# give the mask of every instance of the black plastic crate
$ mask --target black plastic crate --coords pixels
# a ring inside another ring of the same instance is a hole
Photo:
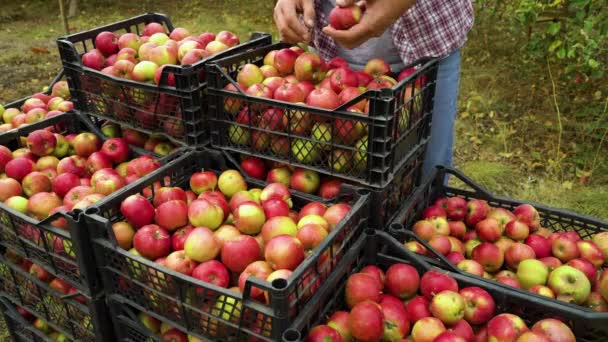
[[[266,54],[271,51],[289,47],[290,45],[277,43],[233,56],[217,60],[207,66],[210,99],[209,107],[212,122],[211,143],[213,147],[259,157],[317,171],[377,188],[387,187],[403,166],[412,150],[425,139],[429,137],[433,106],[438,59],[429,59],[413,64],[419,69],[391,89],[369,90],[334,110],[329,110],[246,95],[236,81],[239,67],[247,63],[261,65]],[[347,111],[351,105],[365,100],[369,101],[369,115]],[[367,139],[367,144],[350,141],[353,131],[360,128]],[[268,108],[276,109],[263,120],[258,120],[260,114]],[[279,117],[284,125],[275,125],[267,121]],[[320,124],[316,128],[322,137],[316,137],[311,132],[315,123]],[[236,87],[237,91],[231,91],[224,88],[229,85]],[[324,138],[325,134],[330,136],[329,141]]]
[[[114,324],[116,340],[122,342],[138,342],[163,341],[162,336],[159,336],[160,332],[156,333],[152,331],[144,325],[142,323],[139,316],[140,311],[118,296],[109,296],[107,301]],[[150,317],[159,321],[157,323],[168,323],[163,321],[164,318],[151,313]]]
[[[0,309],[7,330],[6,330],[13,342],[53,342],[55,341],[33,326],[33,324],[21,316],[17,310],[17,306],[15,305],[6,298],[0,295]],[[28,311],[29,314],[33,315],[34,314]]]
[[[77,222],[78,212],[58,212],[41,221],[16,211],[0,202],[0,246],[10,249],[22,256],[42,265],[65,280],[78,289],[90,295],[97,294],[103,286],[96,272],[95,265],[91,251],[88,229]],[[94,133],[103,141],[106,139],[96,126],[75,112],[71,111],[20,128],[0,135],[0,144],[5,146],[12,150],[23,146],[21,138],[36,130],[52,127],[57,133],[74,133],[86,131]],[[148,151],[130,146],[132,156],[151,155]],[[67,230],[54,226],[52,222],[63,217],[67,222],[68,226]],[[100,201],[106,201],[114,195],[110,195]]]
[[[416,268],[421,275],[430,270],[438,269],[428,263],[418,255],[404,248],[401,243],[387,233],[381,231],[365,230],[366,235],[361,237],[346,255],[315,297],[309,303],[308,307],[294,322],[290,329],[283,334],[283,342],[304,341],[309,330],[315,326],[324,323],[332,313],[345,308],[344,297],[344,290],[346,281],[350,275],[357,272],[366,265],[377,265],[384,269],[396,263],[407,263]],[[495,313],[511,313],[519,316],[530,326],[537,321],[546,318],[562,317],[571,328],[577,337],[577,341],[601,341],[605,340],[604,326],[608,323],[608,316],[595,313],[588,313],[584,319],[572,308],[563,306],[551,301],[536,301],[525,293],[500,286],[494,283],[485,282],[476,277],[449,271],[443,271],[456,280],[460,288],[476,286],[484,289],[494,298],[496,306]]]
[[[437,198],[458,196],[467,200],[474,199],[486,200],[490,206],[512,210],[519,205],[527,203],[533,205],[539,213],[541,226],[556,232],[576,231],[582,239],[590,239],[594,234],[608,230],[608,222],[560,209],[549,207],[539,204],[515,200],[494,195],[489,192],[458,170],[439,166],[436,170],[435,175],[419,188],[396,216],[393,224],[389,229],[390,234],[400,241],[406,241],[415,240],[424,245],[428,252],[425,259],[438,267],[465,274],[424,241],[411,232],[411,228],[421,217],[423,210],[434,203]],[[608,326],[602,323],[608,322],[608,313],[598,313],[588,308],[546,297],[500,283],[495,281],[469,274],[470,276],[528,297],[530,301],[541,302],[547,302],[561,307],[572,314],[568,317],[575,322],[575,333],[582,338],[593,340],[594,336],[605,336],[608,332]],[[449,176],[450,183],[460,184],[457,186],[446,185],[446,180]],[[596,320],[602,324],[595,324]]]
[[[113,334],[111,323],[105,302],[105,297],[101,296],[94,298],[85,295],[79,292],[73,294],[65,295],[57,291],[24,270],[4,257],[0,255],[0,295],[11,303],[22,307],[37,317],[42,319],[55,330],[64,334],[72,341],[113,341]],[[81,297],[84,303],[79,302],[75,297]]]
[[[269,341],[278,339],[289,323],[305,306],[307,301],[331,272],[337,263],[367,225],[368,206],[368,194],[351,188],[345,190],[336,200],[350,203],[351,209],[345,218],[333,229],[325,240],[296,268],[288,281],[280,279],[270,283],[253,278],[248,279],[243,295],[170,270],[142,257],[137,256],[117,247],[110,225],[122,218],[119,209],[122,199],[140,192],[159,180],[170,180],[162,185],[186,187],[191,174],[202,169],[218,172],[230,169],[221,152],[205,151],[194,151],[179,157],[148,176],[142,181],[126,189],[109,201],[87,210],[84,217],[91,230],[100,235],[93,239],[96,260],[104,281],[106,293],[118,295],[139,310],[162,317],[181,330],[204,338],[217,340],[254,339]],[[255,301],[250,294],[253,287],[269,293],[269,305]],[[310,195],[303,197],[292,192],[294,207],[299,208],[312,200]],[[248,179],[249,186],[263,187],[266,183]]]
[[[75,108],[94,116],[151,134],[159,134],[182,146],[202,145],[208,141],[208,135],[206,86],[204,67],[209,61],[216,58],[246,51],[252,48],[271,44],[271,36],[267,34],[254,34],[250,41],[231,48],[191,65],[180,66],[170,65],[164,67],[159,85],[143,83],[112,76],[84,66],[81,61],[81,55],[94,48],[94,42],[97,34],[104,31],[119,33],[129,32],[139,34],[145,25],[152,22],[160,23],[170,32],[174,28],[169,18],[165,14],[149,13],[83,32],[59,38],[57,42],[62,61],[74,100]],[[169,86],[166,81],[171,73],[175,79],[175,86]]]

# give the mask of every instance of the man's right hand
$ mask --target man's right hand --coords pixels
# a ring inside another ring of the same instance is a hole
[[[311,38],[311,34],[315,19],[314,0],[278,0],[274,10],[274,19],[280,34],[281,40],[284,42],[293,44],[303,42],[308,43]],[[304,20],[303,24],[299,19],[299,14],[303,14]]]

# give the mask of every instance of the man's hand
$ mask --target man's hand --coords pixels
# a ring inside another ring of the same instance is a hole
[[[354,0],[336,0],[337,6],[346,7],[356,4],[366,9],[363,15],[360,22],[347,30],[336,30],[329,26],[323,27],[323,32],[334,39],[337,43],[348,49],[352,49],[357,47],[371,38],[380,37],[385,31],[389,27],[402,15],[411,7],[416,3],[416,0],[369,0],[358,3]]]
[[[296,43],[305,42],[309,42],[311,38],[311,31],[314,25],[315,15],[314,4],[314,0],[278,0],[274,10],[274,19],[283,42],[295,44]],[[303,13],[304,23],[299,20],[299,15]]]

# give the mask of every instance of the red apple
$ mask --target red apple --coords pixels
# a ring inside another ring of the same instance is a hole
[[[5,172],[7,176],[14,179],[18,181],[22,181],[25,176],[30,173],[34,170],[34,163],[30,159],[23,157],[16,157],[8,162],[5,167]]]
[[[330,199],[334,198],[338,196],[340,192],[340,188],[342,184],[342,181],[338,179],[328,179],[330,180],[325,180],[321,182],[321,184],[319,188],[318,195],[325,199]]]
[[[166,257],[165,264],[166,267],[177,272],[188,275],[191,275],[194,269],[197,265],[195,261],[189,258],[186,254],[184,250],[176,251],[171,253]]]
[[[568,326],[564,323],[559,320],[551,318],[547,318],[537,322],[532,326],[531,331],[537,333],[541,334],[547,337],[550,341],[569,342],[575,342],[576,338],[574,334]]]
[[[228,288],[230,281],[230,276],[229,272],[224,265],[220,262],[216,260],[211,260],[202,263],[195,267],[192,273],[192,277],[205,282],[213,284],[220,287]]]
[[[502,236],[502,231],[501,226],[498,220],[494,218],[489,217],[481,221],[476,224],[475,229],[477,235],[481,241],[494,242],[498,240]]]
[[[410,321],[414,323],[423,318],[427,317],[431,317],[431,313],[429,309],[429,301],[426,297],[422,296],[416,296],[407,302],[406,307]]]
[[[433,295],[445,290],[450,290],[458,293],[458,285],[455,279],[444,273],[434,270],[432,270],[425,273],[422,277],[420,281],[420,292],[428,299],[432,299]]]
[[[487,242],[483,242],[473,249],[472,255],[472,259],[478,262],[483,266],[485,271],[490,272],[494,272],[498,270],[502,267],[504,260],[504,256],[501,250],[496,246]]]
[[[209,228],[205,227],[195,227],[190,233],[186,239],[184,245],[184,250],[187,256],[197,262],[205,262],[214,259],[219,255],[221,248],[220,244]]]
[[[103,143],[101,150],[102,153],[108,156],[112,160],[114,164],[119,164],[128,160],[129,156],[129,149],[128,144],[126,140],[122,138],[110,138]]]
[[[117,52],[119,48],[118,43],[118,37],[113,32],[103,31],[96,36],[95,41],[95,46],[103,55],[108,56],[112,54]]]
[[[514,270],[517,270],[519,263],[524,260],[529,259],[535,259],[536,257],[534,250],[529,246],[525,244],[521,243],[515,243],[508,248],[504,254],[504,260],[508,267]]]
[[[355,5],[347,7],[341,7],[337,6],[332,9],[329,14],[329,22],[330,26],[337,30],[347,30],[359,23],[363,14],[361,8]]]
[[[568,261],[579,257],[580,253],[577,246],[577,242],[573,241],[569,239],[566,236],[562,235],[555,239],[552,243],[552,254],[563,262],[567,262]]]
[[[238,285],[241,292],[244,293],[245,289],[246,282],[249,277],[253,277],[257,278],[261,280],[266,280],[273,271],[269,264],[265,261],[255,261],[248,265],[243,271],[240,275],[238,279]],[[264,297],[264,291],[259,288],[252,286],[250,289],[250,294],[251,298],[256,299],[263,301]]]
[[[525,239],[525,243],[533,249],[537,258],[541,259],[546,257],[551,256],[551,242],[546,238],[541,235],[537,234],[531,234]]]
[[[509,313],[504,313],[496,316],[489,321],[487,327],[487,333],[490,341],[514,341],[523,333],[528,330],[528,328],[523,320],[519,317]]]
[[[465,218],[466,225],[473,227],[479,222],[485,219],[490,210],[490,208],[486,201],[481,200],[477,199],[471,199],[467,204],[467,214]]]
[[[240,235],[231,240],[225,241],[221,249],[221,261],[227,268],[233,272],[238,273],[242,272],[248,265],[260,258],[261,254],[260,246],[258,244],[255,238],[245,235]]]
[[[513,210],[513,214],[521,221],[525,223],[530,229],[530,231],[534,231],[540,228],[540,217],[536,209],[532,206],[528,204],[522,204],[517,207]]]
[[[260,159],[255,157],[249,157],[244,159],[241,163],[241,167],[242,167],[246,174],[254,178],[260,179],[264,179],[266,174],[266,170],[264,162]]]
[[[176,200],[187,201],[186,194],[184,190],[178,187],[162,187],[156,191],[153,201],[154,207],[157,207],[164,203],[172,200]]]
[[[133,226],[128,223],[123,221],[120,221],[113,224],[112,227],[115,238],[118,244],[122,249],[127,250],[131,249],[135,232]]]
[[[170,253],[171,247],[171,236],[166,230],[154,224],[146,225],[138,229],[134,236],[133,241],[134,247],[140,255],[148,259],[153,260],[166,256]]]
[[[465,299],[464,319],[471,324],[477,325],[479,324],[483,324],[493,317],[496,305],[492,296],[485,290],[479,287],[470,287],[462,289],[459,293]]]
[[[156,223],[163,227],[169,231],[173,231],[188,224],[188,207],[185,201],[179,200],[171,200],[161,204],[157,207],[156,212],[155,219]]]
[[[273,65],[278,72],[282,75],[288,75],[294,73],[295,62],[299,55],[294,51],[288,48],[284,48],[274,53],[274,60]]]
[[[524,240],[528,237],[530,230],[528,226],[523,222],[519,220],[515,220],[508,222],[505,226],[505,235],[514,240],[518,240],[520,241]]]
[[[360,341],[379,341],[384,333],[383,313],[380,306],[375,302],[367,300],[356,304],[351,310],[349,316],[349,326],[353,338]]]
[[[120,211],[127,221],[132,224],[137,228],[147,225],[153,222],[155,214],[155,210],[151,203],[144,197],[140,195],[136,194],[128,197],[121,203]]]

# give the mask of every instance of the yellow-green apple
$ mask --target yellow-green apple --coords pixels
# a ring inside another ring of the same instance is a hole
[[[446,329],[444,324],[438,319],[434,317],[426,317],[418,320],[413,326],[412,330],[411,335],[414,341],[419,342],[433,342],[435,338],[442,334]]]
[[[223,220],[227,219],[230,214],[230,208],[228,203],[225,197],[221,192],[216,190],[212,191],[206,191],[202,193],[198,196],[198,199],[203,199],[209,201],[209,202],[218,206],[222,209],[224,215]]]
[[[278,183],[282,184],[286,187],[290,185],[291,171],[286,167],[281,167],[277,168],[274,168],[269,171],[266,177],[266,182],[271,183]]]
[[[125,219],[137,229],[138,228],[149,224],[153,222],[155,214],[155,210],[152,204],[143,196],[136,194],[128,197],[121,203],[120,210]]]
[[[322,243],[323,240],[327,237],[328,233],[326,229],[321,226],[317,224],[306,224],[297,230],[295,236],[302,244],[307,253],[310,253],[315,248]]]
[[[504,260],[504,256],[501,250],[496,246],[492,244],[487,242],[483,242],[473,249],[472,254],[472,259],[478,262],[483,266],[485,271],[490,272],[494,272],[498,270],[502,267]]]
[[[555,294],[553,292],[549,287],[542,285],[534,285],[527,290],[532,293],[533,293],[550,298],[555,298]]]
[[[505,235],[514,240],[520,241],[524,240],[529,236],[530,230],[526,223],[516,219],[507,223],[505,226],[505,232],[504,230]]]
[[[551,340],[546,336],[540,333],[531,331],[527,331],[525,332],[519,336],[515,342],[551,342]]]
[[[325,123],[315,122],[312,128],[311,133],[314,140],[320,143],[319,147],[323,150],[328,150],[331,148],[330,144],[332,140],[331,132],[332,132],[331,126]]]
[[[315,224],[319,225],[324,228],[327,232],[331,232],[331,227],[329,222],[323,217],[319,215],[311,214],[309,215],[304,216],[298,220],[297,225],[298,229],[299,229],[305,225],[310,224]]]
[[[502,230],[504,231],[506,224],[516,219],[516,218],[511,212],[506,209],[502,208],[492,208],[489,212],[487,216],[489,218],[495,218],[499,223]]]
[[[239,235],[230,240],[225,241],[221,249],[221,261],[229,270],[235,273],[240,273],[250,264],[260,258],[261,254],[261,250],[259,245],[255,238],[247,235]]]
[[[330,12],[329,17],[329,22],[330,26],[337,30],[347,30],[359,23],[363,14],[361,8],[355,5],[350,6],[346,7],[335,6]]]
[[[581,257],[589,261],[597,268],[601,267],[605,260],[605,255],[601,248],[594,242],[589,240],[582,240],[577,242],[577,247],[579,251]]]
[[[150,58],[150,54],[151,50],[159,46],[159,45],[153,42],[149,42],[144,43],[139,47],[138,52],[138,56],[141,61],[149,61]]]
[[[191,176],[189,181],[190,187],[195,194],[199,195],[204,192],[209,190],[213,190],[216,188],[218,181],[218,177],[214,172],[210,171],[203,171],[201,172],[196,172]]]
[[[165,262],[165,266],[170,269],[177,272],[188,275],[191,275],[194,269],[198,264],[193,260],[187,256],[184,250],[176,251],[169,254],[166,258]]]
[[[576,242],[569,239],[565,235],[560,235],[552,241],[552,254],[563,262],[566,262],[573,259],[579,257],[580,253],[577,246]]]
[[[447,238],[450,242],[451,246],[450,252],[454,252],[464,255],[465,251],[465,249],[464,245],[461,240],[458,239],[452,236],[448,236]]]
[[[185,201],[181,200],[171,200],[161,204],[157,207],[156,212],[155,220],[157,224],[163,227],[169,231],[173,231],[188,224],[188,206]]]
[[[127,79],[132,79],[132,73],[135,66],[136,65],[132,62],[128,60],[119,60],[121,61],[116,61],[116,62],[112,67],[114,74],[119,77]]]
[[[237,75],[237,82],[245,86],[245,88],[248,88],[255,84],[260,84],[264,81],[264,77],[259,67],[254,64],[246,64],[242,66]]]
[[[333,205],[328,208],[323,215],[323,217],[329,224],[332,231],[340,222],[347,215],[351,208],[351,206],[345,203],[338,203]]]
[[[202,227],[195,227],[190,233],[186,239],[184,245],[184,250],[187,256],[197,262],[205,262],[216,258],[220,251],[221,245],[214,235],[210,228]]]
[[[147,54],[148,60],[154,63],[159,66],[168,64],[170,65],[177,64],[177,50],[169,46],[165,45],[159,45],[151,48]]]
[[[294,66],[294,70],[296,78],[300,81],[311,81],[315,83],[322,81],[325,76],[325,64],[322,58],[318,54],[310,52],[304,52],[295,59]]]
[[[263,224],[262,231],[262,236],[265,243],[269,241],[274,237],[280,235],[285,235],[296,236],[298,229],[294,221],[290,218],[286,216],[276,216],[269,219]]]
[[[210,42],[205,46],[205,51],[206,49],[209,53],[213,55],[219,53],[228,49],[230,47],[225,44],[219,41],[215,40]]]
[[[253,195],[250,191],[245,190],[241,190],[233,195],[230,199],[229,203],[229,207],[231,212],[235,212],[240,205],[246,202],[256,202],[256,201]]]
[[[188,208],[188,217],[189,223],[196,227],[206,227],[212,230],[217,229],[222,223],[224,219],[224,212],[221,207],[204,199],[198,199],[193,201]]]
[[[34,108],[26,113],[25,118],[25,123],[28,124],[34,123],[39,121],[45,118],[47,113],[47,111],[43,109],[39,108]]]
[[[95,46],[103,55],[108,56],[112,54],[117,52],[119,48],[118,43],[118,36],[112,32],[104,31],[100,33],[95,37]]]
[[[202,281],[213,284],[217,286],[227,288],[230,283],[230,276],[229,272],[223,264],[217,260],[210,260],[199,264],[194,269],[191,275],[195,278]]]
[[[10,124],[15,116],[22,114],[20,110],[16,108],[7,108],[2,115],[2,118],[5,124]]]
[[[447,290],[442,291],[442,292],[435,294],[430,304],[430,310],[433,316],[441,320],[445,324],[453,324],[460,320],[464,317],[465,307],[465,299],[457,292]]]
[[[385,75],[387,75],[391,73],[390,65],[385,61],[379,58],[374,58],[369,60],[366,64],[364,68],[364,72],[370,75],[375,78]]]
[[[40,157],[36,162],[34,168],[37,171],[41,171],[47,169],[52,169],[56,170],[59,160],[57,157],[51,155],[47,155],[47,156]]]
[[[117,52],[115,62],[122,60],[127,60],[134,64],[137,62],[136,59],[137,51],[131,48],[123,48]]]
[[[215,39],[221,42],[230,47],[237,46],[240,42],[239,38],[233,33],[229,31],[220,31],[217,35]]]
[[[27,207],[28,199],[25,199],[27,198],[20,196],[16,195],[8,198],[3,202],[4,204],[13,209],[24,214],[28,213],[27,212]],[[2,186],[1,182],[0,181],[0,186]]]
[[[240,291],[244,293],[245,289],[246,282],[249,277],[254,277],[263,280],[267,279],[268,277],[273,271],[269,264],[265,261],[254,261],[246,267],[243,271],[239,276],[238,280],[238,284]],[[250,293],[251,298],[256,299],[262,301],[264,300],[264,291],[257,287],[253,286],[250,289]]]
[[[541,334],[549,338],[550,341],[569,342],[575,342],[576,338],[574,334],[570,328],[564,323],[556,319],[552,318],[546,318],[537,322],[532,326],[531,331]]]
[[[528,204],[523,204],[516,207],[513,211],[513,213],[517,219],[525,223],[529,227],[530,231],[536,231],[540,226],[540,217],[538,212],[532,205]]]
[[[278,72],[282,75],[289,75],[294,73],[295,62],[298,56],[297,52],[287,48],[283,48],[285,49],[278,50],[274,55],[273,65]]]
[[[184,63],[183,61],[184,57],[188,53],[193,50],[197,50],[204,51],[207,55],[211,54],[205,50],[203,50],[203,47],[201,43],[197,40],[192,39],[187,41],[181,42],[179,43],[178,52],[178,60],[183,62],[181,64],[183,65],[188,64],[192,64],[190,63]]]
[[[382,340],[396,341],[401,339],[408,335],[410,328],[410,324],[405,306],[398,298],[388,295],[383,295],[379,303],[382,311],[384,326]]]
[[[116,241],[121,249],[128,250],[132,248],[133,239],[135,232],[135,230],[132,225],[124,221],[120,221],[112,224],[112,228]]]
[[[517,270],[519,265],[523,260],[530,259],[537,259],[533,249],[527,245],[522,243],[514,243],[505,251],[504,256],[504,260],[507,266],[513,270]]]
[[[351,310],[349,316],[349,327],[353,338],[357,340],[366,341],[378,341],[382,338],[384,331],[383,314],[380,305],[376,302],[366,300],[355,305]]]
[[[278,77],[279,75],[278,71],[271,65],[264,65],[260,67],[261,72],[265,79],[263,83],[266,85],[265,83],[267,79],[272,78],[280,79],[282,82],[282,78]],[[272,88],[276,90],[276,87]]]
[[[260,232],[266,220],[263,208],[258,204],[254,202],[250,201],[249,202],[245,202],[239,205],[233,213],[234,217],[234,225],[241,233],[250,235],[254,235]]]
[[[591,292],[585,304],[586,307],[594,311],[599,312],[608,312],[608,303],[604,299],[600,292]]]
[[[264,65],[268,65],[273,66],[274,64],[274,60],[275,56],[278,51],[279,50],[272,50],[266,54],[263,61]]]
[[[585,274],[581,271],[573,267],[567,265],[563,265],[550,272],[547,284],[555,294],[557,299],[568,302],[579,304],[579,305],[584,303],[589,295],[591,288],[591,283]]]
[[[279,235],[274,237],[266,243],[264,254],[266,260],[274,270],[283,269],[293,270],[305,259],[305,251],[301,242],[293,236],[287,235]]]
[[[101,146],[101,142],[99,138],[93,133],[85,132],[86,133],[81,133],[76,136],[71,142],[71,144],[74,148],[75,152],[78,156],[87,157],[94,152],[98,151]]]
[[[155,318],[142,312],[141,311],[138,315],[139,322],[140,321],[151,333],[156,333],[160,331],[160,328],[161,322]]]
[[[167,230],[154,224],[150,224],[142,227],[137,230],[133,238],[133,245],[140,255],[151,260],[155,260],[162,257],[166,257],[171,251],[171,236]]]
[[[137,34],[133,33],[124,33],[119,37],[117,42],[119,49],[128,48],[134,49],[136,51],[138,50],[141,44],[141,42],[140,38]]]
[[[159,66],[153,62],[149,61],[141,61],[135,65],[132,72],[132,76],[133,80],[140,82],[151,83],[154,79],[156,72]]]
[[[417,270],[413,267],[406,264],[398,263],[393,265],[386,271],[385,280],[385,292],[403,300],[408,299],[415,295],[417,293],[420,283],[420,278]]]
[[[519,266],[517,269],[517,279],[519,283],[524,289],[528,289],[536,285],[546,285],[549,271],[546,265],[540,261],[536,259],[527,259],[520,262]]]
[[[149,40],[147,41],[151,42],[156,43],[154,44],[160,45],[164,44],[168,39],[169,41],[169,36],[164,32],[157,32],[152,34],[151,33]]]
[[[239,172],[235,170],[228,170],[219,175],[218,181],[218,185],[219,189],[225,196],[229,198],[239,191],[247,190],[247,185],[245,180]]]
[[[569,260],[566,264],[575,268],[579,270],[584,273],[592,284],[597,280],[598,272],[595,266],[590,262],[586,259],[580,258]]]
[[[537,258],[542,258],[546,257],[551,256],[551,243],[548,239],[541,235],[537,234],[531,234],[525,239],[525,243],[533,249]]]

